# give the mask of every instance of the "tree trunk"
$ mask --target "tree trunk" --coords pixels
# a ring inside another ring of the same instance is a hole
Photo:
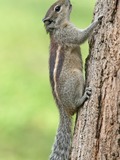
[[[104,15],[102,22],[102,24],[97,27],[94,32],[89,41],[90,47],[90,53],[87,59],[86,68],[86,84],[92,88],[92,95],[89,100],[85,102],[84,106],[79,111],[74,134],[72,147],[71,160],[120,160],[120,0],[97,0],[94,14],[96,19],[100,15]]]

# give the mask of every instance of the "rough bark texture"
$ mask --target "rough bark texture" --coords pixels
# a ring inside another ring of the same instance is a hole
[[[98,0],[95,9],[94,13],[96,18],[100,15],[104,15],[102,23],[95,31],[91,37],[89,42],[90,46],[90,54],[87,60],[86,69],[87,82],[87,86],[90,86],[92,89],[92,95],[90,99],[84,105],[79,111],[74,134],[72,147],[71,160],[120,160],[120,0]]]

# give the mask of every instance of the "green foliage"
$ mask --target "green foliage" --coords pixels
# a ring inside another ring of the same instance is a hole
[[[5,0],[0,2],[0,71],[0,160],[47,160],[49,155],[54,138],[58,123],[58,112],[51,94],[51,91],[49,83],[48,68],[48,59],[49,37],[45,32],[42,20],[48,8],[54,1],[52,0],[47,1],[35,0]],[[73,5],[73,9],[71,21],[77,25],[83,28],[90,24],[92,18],[93,10],[94,0],[89,1],[87,0],[81,0],[74,1],[72,0]],[[84,60],[88,52],[87,43],[82,48],[83,56]]]

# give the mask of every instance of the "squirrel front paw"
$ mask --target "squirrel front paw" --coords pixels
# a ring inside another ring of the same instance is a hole
[[[103,15],[100,15],[98,18],[98,22],[101,23],[103,18]]]

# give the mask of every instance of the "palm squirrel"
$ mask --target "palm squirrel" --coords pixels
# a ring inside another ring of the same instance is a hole
[[[49,9],[46,14],[43,20],[46,30],[50,36],[50,51],[49,66],[50,80],[52,88],[52,92],[59,110],[60,120],[58,129],[57,133],[50,158],[50,160],[68,160],[70,152],[72,131],[71,127],[72,123],[71,120],[72,116],[86,100],[90,97],[91,93],[91,88],[86,88],[84,92],[84,80],[82,70],[83,70],[83,66],[80,49],[80,44],[86,41],[95,27],[101,22],[103,16],[101,16],[96,20],[87,28],[83,30],[78,29],[72,24],[71,24],[69,20],[72,7],[70,0],[59,0],[53,4]]]

